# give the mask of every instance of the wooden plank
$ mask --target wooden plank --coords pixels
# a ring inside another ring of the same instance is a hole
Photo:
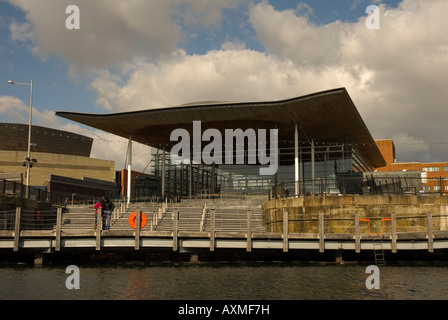
[[[356,253],[360,253],[361,249],[360,238],[360,228],[359,217],[359,213],[355,213],[355,251]]]
[[[56,225],[55,244],[55,251],[60,251],[61,243],[61,234],[62,216],[62,208],[58,206],[57,211]]]
[[[315,233],[289,233],[288,236],[289,239],[317,239],[319,238],[319,234]],[[271,238],[275,239],[275,234],[271,233]]]
[[[284,207],[283,212],[283,252],[288,252],[288,246],[289,248],[288,240],[288,236],[289,230],[288,225],[289,227],[288,218],[288,212]]]
[[[14,236],[14,231],[12,230],[0,230],[0,237],[4,237],[6,238],[10,237],[13,238]]]
[[[251,210],[247,210],[247,225],[246,240],[247,238],[246,250],[247,252],[251,252],[252,245],[252,241],[251,224]]]
[[[142,230],[141,233],[141,237],[167,237],[171,238],[172,236],[172,231],[166,230],[152,230],[154,231],[146,230]]]
[[[178,211],[179,213],[178,209],[174,209],[173,216],[173,251],[177,251],[178,249]]]
[[[53,230],[21,230],[20,232],[20,236],[21,238],[25,237],[32,238],[41,238],[39,237],[47,238],[51,238],[55,237],[55,231]]]
[[[432,220],[432,212],[428,212],[427,215],[427,229],[428,247],[428,252],[434,252],[433,239]]]
[[[234,238],[234,239],[238,238],[245,239],[246,235],[246,232],[244,231],[215,231],[215,239],[218,238]]]
[[[415,232],[401,232],[397,233],[397,239],[400,240],[427,240],[427,232],[417,231],[413,231]]]
[[[252,232],[252,239],[280,239],[282,238],[282,234],[278,233],[274,233],[268,232],[270,233],[256,232]],[[289,237],[290,239],[292,234],[290,232]]]
[[[325,235],[324,230],[324,214],[325,213],[321,212],[319,214],[319,252],[324,252],[325,245],[324,240]]]
[[[391,239],[391,251],[392,253],[396,253],[397,251],[397,243],[396,222],[396,215],[397,214],[393,213],[391,215],[392,222]]]
[[[75,230],[68,229],[64,229],[66,230],[61,230],[61,237],[96,237],[96,228],[95,230],[91,229],[73,229]]]
[[[210,212],[211,218],[210,237],[210,251],[214,251],[215,249],[215,209],[211,209]]]
[[[182,230],[178,230],[178,238],[183,238],[181,237],[188,238],[205,238],[209,239],[210,237],[210,232],[202,231],[198,231]],[[171,237],[171,232],[170,235]]]
[[[141,212],[140,208],[137,208],[136,213],[136,224],[134,234],[135,232],[135,250],[139,250],[140,248],[140,235],[141,217]]]
[[[324,236],[324,240],[353,240],[354,236],[354,234],[352,233],[346,233],[348,234],[342,233],[325,233]],[[319,234],[317,238],[320,238]]]
[[[14,244],[13,251],[17,251],[19,250],[20,236],[20,232],[21,214],[21,207],[17,207],[16,210],[15,220],[14,239]]]
[[[447,239],[448,237],[448,232],[446,230],[442,230],[436,231],[438,230],[434,231],[433,229],[433,236],[435,240],[435,238],[440,239]]]

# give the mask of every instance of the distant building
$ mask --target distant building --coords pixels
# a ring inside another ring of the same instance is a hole
[[[448,194],[448,162],[434,162],[430,163],[412,162],[397,162],[395,154],[395,146],[392,139],[387,139],[383,140],[377,140],[375,141],[383,156],[386,161],[386,166],[375,168],[377,172],[415,171],[420,172],[420,177],[422,186],[420,191],[424,193],[429,193]]]
[[[96,197],[116,185],[115,178],[115,161],[96,159],[90,157],[93,140],[89,137],[65,131],[39,126],[32,126],[31,135],[31,157],[37,160],[30,171],[30,185],[37,188],[44,189],[56,193],[62,193],[71,199],[74,194],[78,195],[74,199],[80,198],[82,194],[81,190],[88,184],[97,189],[92,196],[84,192],[86,197]],[[22,178],[22,182],[26,181],[26,168],[23,164],[23,160],[27,156],[28,140],[28,125],[12,123],[0,123],[0,172],[5,180],[12,174],[19,174]]]

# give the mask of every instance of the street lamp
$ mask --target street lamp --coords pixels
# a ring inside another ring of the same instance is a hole
[[[33,163],[37,162],[36,159],[31,159],[31,137],[32,115],[32,107],[33,87],[33,83],[32,79],[29,84],[25,83],[17,83],[9,79],[8,83],[11,84],[30,86],[30,99],[29,120],[28,141],[28,146],[27,157],[25,157],[24,164],[27,168],[26,175],[26,198],[29,198],[30,174],[30,169],[33,165]]]

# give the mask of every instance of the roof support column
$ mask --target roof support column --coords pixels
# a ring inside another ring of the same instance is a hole
[[[294,140],[294,144],[295,164],[295,193],[296,197],[300,195],[299,184],[299,154],[298,147],[299,143],[298,138],[298,132],[297,123],[295,126]]]
[[[312,192],[315,193],[315,152],[314,143],[314,139],[312,139],[311,142],[311,163],[312,187]]]
[[[166,163],[165,165],[166,159],[165,146],[163,146],[162,151],[162,181],[161,194],[161,198],[162,202],[164,201],[165,197],[165,169]]]
[[[192,156],[190,156],[189,167],[189,172],[188,170],[189,178],[189,183],[188,181],[189,189],[189,199],[193,198],[192,197],[192,169],[193,171],[192,164]]]
[[[128,158],[127,165],[127,204],[131,203],[130,202],[131,194],[131,182],[132,162],[132,140],[131,136],[129,136],[128,147],[128,155],[127,160]]]

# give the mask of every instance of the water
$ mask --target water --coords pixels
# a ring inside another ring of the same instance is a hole
[[[207,265],[159,265],[132,263],[120,263],[116,264],[97,264],[79,265],[80,289],[69,290],[66,286],[66,280],[71,274],[65,273],[67,265],[47,266],[41,268],[22,265],[0,265],[0,299],[35,299],[134,300],[146,299],[229,300],[298,300],[307,299],[319,300],[336,299],[350,300],[441,299],[448,299],[448,265],[404,266],[388,266],[380,268],[380,289],[367,289],[366,284],[366,265],[270,264],[246,265],[229,265],[225,264]]]

